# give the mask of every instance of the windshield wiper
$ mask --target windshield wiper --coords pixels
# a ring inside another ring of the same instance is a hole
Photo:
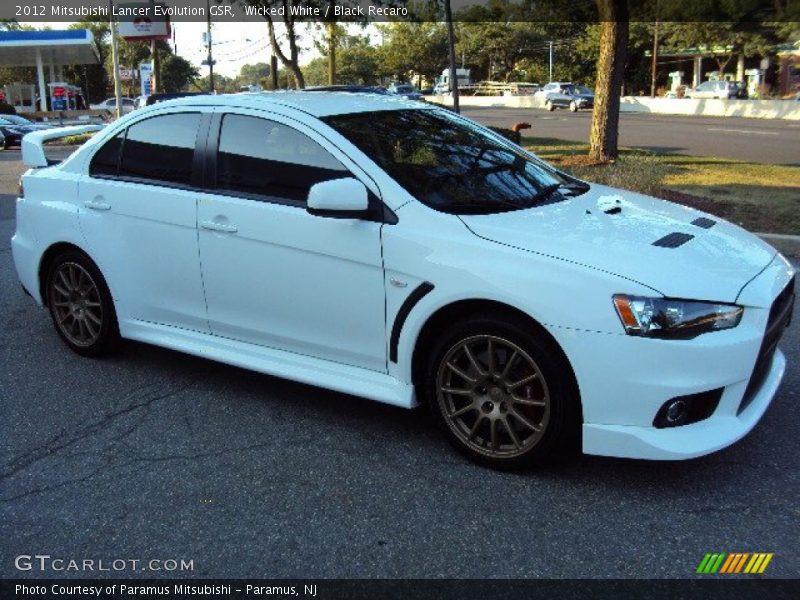
[[[547,197],[560,188],[565,185],[560,183],[555,183],[547,186],[538,191],[535,195],[530,198],[529,203],[531,206],[536,204]]]
[[[590,185],[585,183],[576,181],[560,185],[561,187],[578,195],[588,192],[590,189]]]
[[[548,197],[554,192],[558,190],[565,190],[570,192],[574,195],[579,195],[585,193],[590,189],[590,185],[579,182],[572,182],[568,183],[559,183],[548,185],[537,192],[529,201],[529,205],[533,206]]]

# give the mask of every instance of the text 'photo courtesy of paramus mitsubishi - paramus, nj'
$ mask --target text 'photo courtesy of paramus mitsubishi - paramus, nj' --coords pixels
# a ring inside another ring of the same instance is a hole
[[[282,92],[183,98],[135,111],[103,129],[62,163],[50,163],[42,150],[45,141],[92,128],[49,129],[23,137],[23,159],[30,168],[22,179],[12,243],[15,266],[24,290],[49,311],[60,338],[78,354],[95,357],[109,353],[123,337],[407,408],[425,402],[455,447],[475,461],[497,468],[522,468],[579,449],[589,454],[650,459],[682,459],[704,455],[732,444],[755,426],[776,394],[787,363],[777,344],[790,320],[794,299],[794,270],[787,260],[759,238],[728,222],[670,202],[577,180],[469,119],[424,103],[367,94]]]

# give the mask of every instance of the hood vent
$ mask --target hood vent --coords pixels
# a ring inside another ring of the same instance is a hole
[[[691,222],[691,224],[705,229],[709,229],[715,225],[717,221],[704,217],[700,217]]]
[[[684,244],[695,237],[694,235],[677,232],[673,232],[654,242],[652,245],[667,248],[676,248]]]

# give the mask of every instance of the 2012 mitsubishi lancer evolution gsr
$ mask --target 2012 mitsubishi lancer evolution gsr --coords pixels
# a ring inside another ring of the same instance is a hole
[[[650,459],[683,459],[707,454],[732,444],[755,426],[778,390],[787,361],[776,345],[790,320],[794,299],[794,268],[759,238],[723,220],[665,201],[578,180],[474,122],[432,105],[367,94],[282,92],[183,98],[136,111],[107,126],[62,163],[48,164],[43,142],[91,127],[32,132],[23,139],[23,157],[31,169],[23,176],[12,243],[16,269],[25,290],[50,312],[56,331],[71,350],[93,358],[110,352],[123,337],[408,408],[426,402],[452,444],[471,459],[496,468],[520,468],[551,459],[578,447],[589,454]]]

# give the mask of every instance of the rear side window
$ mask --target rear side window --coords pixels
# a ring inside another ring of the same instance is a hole
[[[125,133],[124,131],[119,134],[107,142],[93,157],[90,167],[90,175],[115,175],[118,173],[120,157]]]
[[[282,124],[265,119],[240,115],[226,115],[223,120],[220,135],[217,165],[216,187],[220,190],[248,195],[263,196],[305,203],[310,187],[318,182],[350,176],[348,170],[325,149],[303,133]]]
[[[152,180],[177,184],[189,184],[191,180],[194,151],[200,122],[200,113],[180,113],[160,116],[138,122],[129,128],[123,146],[121,163],[119,172],[121,176]]]

